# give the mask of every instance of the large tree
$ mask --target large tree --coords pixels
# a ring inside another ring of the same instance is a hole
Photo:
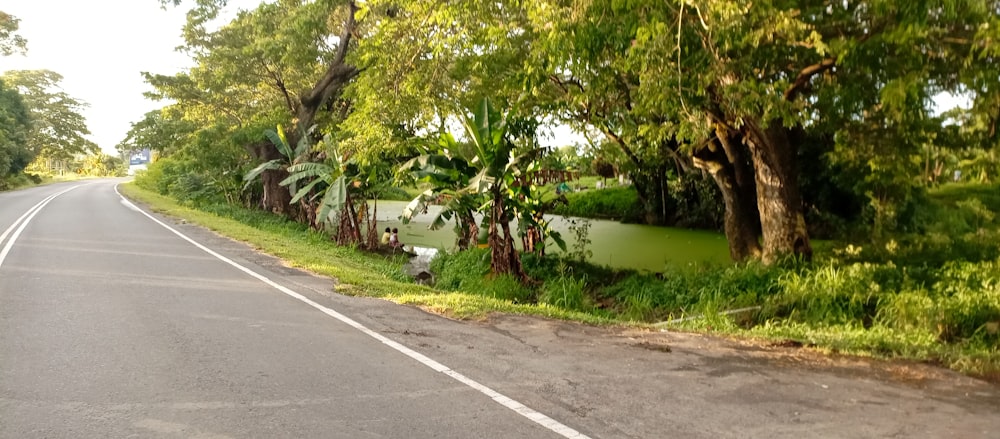
[[[553,33],[550,51],[566,50],[571,56],[552,68],[561,88],[583,92],[603,82],[616,86],[623,103],[612,106],[622,124],[645,138],[671,141],[712,173],[723,192],[727,209],[726,229],[736,260],[760,253],[763,260],[772,261],[784,254],[808,255],[811,251],[798,178],[798,152],[802,142],[834,138],[843,148],[863,146],[869,150],[858,151],[864,162],[891,157],[892,148],[920,144],[913,127],[927,127],[928,95],[954,85],[955,68],[969,48],[956,38],[977,28],[989,8],[962,0],[908,4],[886,1],[823,3],[799,1],[751,2],[728,1],[622,2],[597,0],[563,5],[539,22],[572,30]],[[577,106],[592,113],[593,99],[579,101]],[[757,245],[756,226],[758,217],[762,241]],[[886,137],[904,140],[900,145],[885,141]],[[602,55],[581,58],[577,53]]]
[[[521,64],[527,55],[532,37],[525,26],[526,11],[510,1],[488,2],[464,0],[441,2],[375,0],[366,3],[366,28],[352,59],[364,71],[346,91],[352,106],[346,121],[341,125],[344,141],[365,155],[377,155],[386,150],[399,154],[413,154],[412,138],[421,136],[434,140],[466,117],[466,108],[474,108],[486,98],[503,107],[518,102],[522,117],[535,115],[531,97],[524,94]]]
[[[186,44],[182,49],[192,55],[198,66],[175,76],[148,75],[147,79],[158,91],[155,96],[176,100],[188,119],[206,127],[223,125],[231,127],[234,136],[257,140],[245,142],[244,148],[258,160],[264,162],[280,158],[279,149],[263,136],[263,130],[283,122],[291,122],[287,133],[290,143],[297,144],[299,137],[317,125],[328,125],[331,121],[342,117],[343,103],[338,101],[343,88],[359,71],[346,59],[358,26],[355,16],[359,10],[354,2],[341,0],[311,1],[289,0],[262,4],[254,10],[240,12],[234,20],[216,30],[208,29],[208,23],[217,16],[225,1],[201,1],[190,11],[184,33]],[[290,213],[291,193],[279,183],[288,176],[281,168],[262,173],[264,207],[275,212]]]
[[[17,91],[9,87],[0,78],[0,186],[6,177],[19,173],[33,160],[34,154],[27,148],[26,144],[31,125],[28,111],[24,104],[20,95]]]
[[[169,155],[181,150],[189,140],[189,136],[198,128],[193,122],[182,119],[173,108],[166,108],[147,112],[141,120],[132,123],[130,128],[125,137],[115,148],[124,155],[147,149],[163,155]]]
[[[8,71],[2,77],[5,82],[20,93],[31,118],[32,126],[27,136],[26,143],[32,154],[40,159],[55,160],[69,160],[78,154],[96,153],[99,149],[95,143],[85,137],[91,134],[82,113],[89,105],[71,96],[60,88],[60,83],[63,79],[60,74],[47,70],[25,70],[23,71]]]

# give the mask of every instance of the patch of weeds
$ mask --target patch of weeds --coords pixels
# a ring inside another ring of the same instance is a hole
[[[590,307],[586,293],[586,278],[577,279],[573,277],[571,269],[566,264],[559,264],[558,276],[543,283],[538,302],[570,310],[587,311]]]

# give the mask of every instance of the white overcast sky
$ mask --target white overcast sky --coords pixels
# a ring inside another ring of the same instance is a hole
[[[0,10],[21,19],[19,34],[28,40],[27,56],[0,57],[0,71],[45,69],[55,71],[64,77],[62,87],[70,95],[91,105],[84,112],[93,140],[107,152],[114,153],[114,146],[124,138],[132,122],[137,121],[148,111],[160,108],[163,104],[144,99],[142,93],[150,90],[139,72],[147,71],[152,73],[173,74],[192,64],[187,57],[173,50],[183,43],[180,35],[185,19],[186,7],[161,9],[159,0],[102,0],[90,1],[68,0],[0,0]],[[240,0],[232,3],[240,5],[257,5],[260,0]]]

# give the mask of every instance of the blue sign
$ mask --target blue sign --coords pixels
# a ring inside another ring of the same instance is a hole
[[[132,152],[129,163],[131,165],[136,165],[147,164],[150,162],[150,158],[151,154],[149,149],[144,149],[144,150]]]

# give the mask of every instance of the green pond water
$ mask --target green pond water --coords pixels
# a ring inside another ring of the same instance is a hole
[[[630,268],[657,272],[662,271],[666,263],[681,264],[704,262],[730,263],[728,244],[723,234],[712,232],[631,224],[622,224],[614,221],[592,220],[589,236],[591,242],[589,248],[593,253],[592,262],[618,268]],[[403,225],[398,217],[408,202],[398,201],[379,201],[377,205],[380,228],[389,227],[399,228],[400,241],[404,244],[426,247],[452,249],[455,241],[453,222],[439,230],[428,230],[428,224],[441,207],[431,206],[428,213],[416,216],[409,224]],[[547,217],[553,229],[560,232],[571,251],[574,237],[569,229],[570,223],[566,218],[553,215]],[[550,251],[559,252],[559,248],[551,244]]]

